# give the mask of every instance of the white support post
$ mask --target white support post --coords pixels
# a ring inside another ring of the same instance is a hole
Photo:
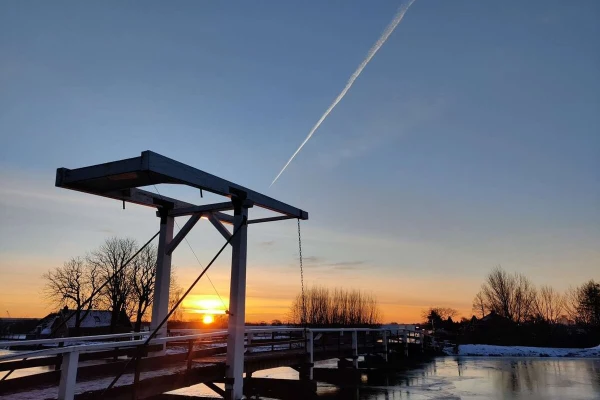
[[[309,379],[312,381],[314,378],[313,374],[314,356],[314,335],[312,331],[307,331],[308,337],[308,344],[307,342],[308,348],[309,359],[308,361],[310,365],[309,368]]]
[[[79,353],[77,352],[69,352],[63,354],[63,358],[62,362],[58,396],[58,400],[72,400],[74,399]]]
[[[358,367],[358,340],[357,335],[358,337],[358,333],[355,329],[353,332],[352,330],[352,349],[353,363],[353,367],[357,369]]]
[[[174,221],[174,217],[168,216],[167,211],[163,211],[160,217],[160,229],[157,256],[157,267],[152,310],[152,317],[150,329],[152,331],[157,328],[161,321],[165,318],[169,311],[169,296],[171,265],[171,255],[167,253],[168,246],[173,239]],[[167,324],[164,324],[157,333],[156,338],[167,337]],[[166,346],[163,346],[163,351],[157,354],[164,353]]]
[[[384,330],[382,333],[382,337],[384,352],[384,358],[387,363],[388,359],[388,346],[387,331]]]
[[[226,400],[240,400],[243,395],[244,346],[245,316],[246,281],[247,237],[247,222],[248,208],[240,201],[234,200],[235,209],[234,218],[234,230],[237,234],[231,242],[232,248],[232,267],[231,272],[228,335],[227,343],[225,396]]]

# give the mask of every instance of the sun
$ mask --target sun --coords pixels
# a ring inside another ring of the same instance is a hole
[[[214,316],[209,314],[205,315],[204,314],[203,320],[202,320],[204,324],[210,324],[214,322]]]

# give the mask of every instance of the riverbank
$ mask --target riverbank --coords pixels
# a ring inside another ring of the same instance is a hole
[[[445,347],[443,352],[447,355],[474,356],[497,357],[564,357],[587,358],[600,358],[600,345],[592,348],[552,348],[538,347],[516,346],[506,346],[465,344],[467,345],[460,345],[457,352],[455,347]]]

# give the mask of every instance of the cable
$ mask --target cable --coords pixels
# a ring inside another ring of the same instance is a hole
[[[225,303],[216,288],[209,276],[208,277],[208,273],[206,276],[208,280],[216,294],[223,306],[228,313],[228,309]],[[203,268],[203,266],[188,240],[187,237],[184,237],[184,240],[189,248],[196,259],[200,267]],[[156,192],[161,198],[163,200],[165,199],[164,198],[157,188],[156,184],[152,183],[152,185],[154,188]],[[176,219],[174,217],[174,221],[178,228],[181,230],[181,228]]]
[[[156,335],[162,326],[167,322],[169,318],[183,301],[188,294],[192,291],[195,286],[206,273],[208,270],[241,229],[241,228],[247,224],[247,218],[244,216],[242,223],[238,226],[209,263],[186,291],[154,330],[148,337],[143,344],[139,345],[137,354],[133,357],[129,359],[121,371],[113,380],[105,390],[101,393],[100,398],[104,397],[105,393],[113,387],[121,376],[123,375],[127,368],[134,359],[138,359],[140,357],[141,351]]]
[[[71,318],[82,311],[83,306],[92,301],[97,294],[116,276],[124,270],[128,265],[132,261],[137,257],[142,250],[146,247],[159,235],[160,231],[154,235],[130,258],[112,275],[99,287],[95,290],[92,293],[80,306],[65,319],[55,328],[50,332],[49,337],[51,337],[71,319]],[[6,380],[15,370],[11,370],[0,379],[0,382]],[[28,358],[24,358],[23,361],[27,359]]]

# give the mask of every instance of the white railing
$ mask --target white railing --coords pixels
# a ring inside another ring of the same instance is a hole
[[[0,356],[0,363],[3,362],[28,358],[57,355],[62,354],[61,376],[59,387],[59,400],[72,400],[74,396],[78,360],[81,353],[90,353],[110,349],[132,348],[144,344],[150,332],[133,332],[130,333],[80,337],[0,342],[0,346],[24,346],[45,345],[74,343],[60,347],[55,347],[29,351],[18,352]],[[393,334],[389,328],[312,328],[278,327],[256,328],[252,327],[245,330],[248,345],[255,334],[276,333],[306,332],[306,349],[309,359],[309,379],[313,379],[314,349],[315,335],[329,332],[348,333],[352,334],[352,357],[354,366],[358,368],[358,332],[381,333],[385,358],[387,362],[388,338],[395,336],[402,339],[402,343],[409,343],[409,337],[418,337],[422,345],[424,333],[405,330],[393,330]],[[149,345],[164,344],[172,342],[191,341],[214,337],[221,337],[229,335],[226,330],[212,330],[205,332],[151,339]],[[97,343],[98,341],[129,338],[131,340]],[[187,333],[193,330],[172,330],[173,333]],[[406,352],[409,346],[405,346]]]

